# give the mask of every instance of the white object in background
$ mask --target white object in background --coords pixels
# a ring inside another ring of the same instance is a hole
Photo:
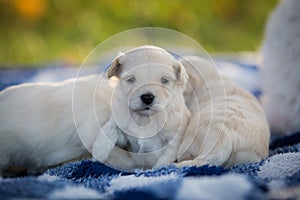
[[[299,77],[300,73],[300,0],[286,0],[280,2],[267,23],[265,37],[262,51],[263,55],[262,66],[263,92],[264,95],[262,100],[264,109],[266,112],[272,133],[281,135],[300,130],[300,81]]]

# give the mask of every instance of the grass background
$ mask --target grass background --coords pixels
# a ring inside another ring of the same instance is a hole
[[[183,0],[68,0],[0,0],[0,66],[11,67],[18,65],[27,66],[25,65],[38,66],[50,62],[65,62],[79,65],[91,50],[102,41],[113,35],[126,30],[139,27],[154,26],[169,28],[182,32],[195,39],[209,52],[253,51],[258,49],[262,41],[265,24],[268,16],[277,4],[277,0]]]

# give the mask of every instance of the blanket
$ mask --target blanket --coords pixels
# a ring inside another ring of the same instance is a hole
[[[272,138],[270,145],[270,155],[265,159],[256,163],[239,164],[230,168],[225,168],[218,166],[209,166],[176,168],[173,164],[154,169],[143,171],[138,169],[132,173],[115,170],[93,159],[89,159],[71,162],[48,170],[41,175],[16,178],[0,178],[0,199],[20,198],[62,199],[296,199],[300,198],[300,131],[280,138]],[[68,67],[53,66],[40,69],[26,69],[0,70],[0,89],[13,85],[25,82],[46,81],[56,81],[71,77],[76,74],[76,69]],[[259,87],[258,68],[251,64],[224,60],[218,60],[221,72],[226,73],[236,82],[259,98],[261,93]]]

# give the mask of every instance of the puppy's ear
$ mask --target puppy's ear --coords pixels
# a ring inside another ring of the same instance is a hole
[[[107,71],[107,77],[110,78],[114,76],[118,77],[118,79],[122,71],[122,67],[119,61],[121,56],[124,54],[120,53],[119,54],[115,59],[114,59],[112,63],[109,67]]]
[[[182,64],[180,62],[176,61],[173,63],[173,67],[175,71],[177,80],[184,86],[185,86],[188,80],[188,74],[186,70]]]

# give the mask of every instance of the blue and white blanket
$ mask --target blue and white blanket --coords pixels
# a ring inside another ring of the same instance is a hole
[[[165,166],[160,168],[132,173],[118,171],[93,160],[84,160],[65,164],[48,170],[43,174],[37,177],[30,176],[18,178],[0,178],[0,199],[21,198],[84,199],[300,199],[300,131],[281,138],[273,138],[270,147],[270,156],[258,163],[240,164],[228,169],[215,166],[187,167],[180,169],[172,165]],[[56,81],[71,77],[76,74],[76,69],[65,67],[52,67],[34,70],[29,69],[25,70],[18,69],[12,70],[0,70],[0,90],[8,86],[25,82],[46,81]],[[230,75],[233,80],[256,95],[260,96],[258,69],[252,64],[220,60],[219,61],[221,71]]]

